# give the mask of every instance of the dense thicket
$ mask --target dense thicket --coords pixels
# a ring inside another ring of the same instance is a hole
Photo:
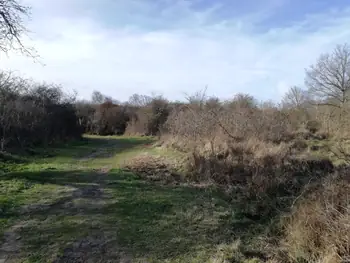
[[[9,147],[22,147],[41,144],[49,144],[58,141],[66,140],[80,137],[82,130],[79,125],[74,105],[74,96],[69,96],[63,92],[60,86],[32,82],[15,76],[11,73],[1,72],[0,75],[0,140],[1,144],[0,148],[2,151]]]
[[[105,96],[98,92],[94,92],[91,101],[80,101],[75,104],[76,109],[79,120],[79,123],[86,133],[102,135],[120,135],[124,134],[137,135],[157,135],[160,131],[166,121],[171,109],[171,104],[165,99],[159,96],[153,97],[142,95],[133,95],[128,102],[121,103],[113,100]]]

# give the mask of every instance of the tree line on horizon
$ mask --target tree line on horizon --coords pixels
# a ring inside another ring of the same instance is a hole
[[[316,62],[306,72],[305,82],[307,89],[293,87],[285,94],[280,103],[266,102],[259,102],[253,97],[248,94],[238,94],[230,100],[222,101],[215,97],[208,97],[203,90],[187,97],[184,102],[174,102],[156,94],[152,96],[135,94],[126,102],[121,103],[105,95],[98,91],[94,91],[90,100],[77,100],[75,94],[66,94],[59,85],[33,82],[17,76],[10,72],[0,72],[0,127],[1,149],[5,150],[8,145],[22,146],[41,143],[47,144],[59,140],[78,137],[83,133],[103,135],[148,135],[153,136],[167,133],[178,122],[178,118],[187,118],[190,125],[197,125],[205,119],[212,124],[213,119],[220,123],[216,123],[224,128],[230,119],[220,120],[219,116],[229,116],[233,111],[242,116],[235,126],[241,126],[250,119],[260,123],[263,119],[267,123],[266,128],[273,123],[275,130],[280,125],[280,133],[290,133],[306,127],[323,131],[329,133],[340,128],[345,133],[349,113],[350,67],[350,47],[345,44],[336,46],[332,53],[321,55]],[[231,121],[238,118],[231,116]]]

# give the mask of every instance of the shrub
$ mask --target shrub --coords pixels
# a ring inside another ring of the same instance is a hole
[[[10,73],[1,72],[0,76],[0,137],[1,145],[0,150],[4,150],[8,147],[21,147],[39,144],[49,144],[57,141],[78,138],[81,136],[82,131],[79,126],[75,108],[73,107],[74,97],[64,93],[60,86],[54,85],[33,83],[23,79],[14,76]]]
[[[160,131],[167,119],[170,112],[169,104],[167,100],[166,100],[161,97],[156,97],[152,98],[148,98],[145,105],[137,106],[135,111],[130,118],[130,120],[127,125],[126,134],[133,135],[158,135]]]

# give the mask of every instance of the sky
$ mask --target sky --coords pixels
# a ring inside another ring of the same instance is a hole
[[[173,100],[183,99],[186,95],[194,93],[207,87],[207,94],[216,96],[223,99],[228,99],[239,93],[248,93],[260,100],[279,100],[290,87],[296,85],[304,88],[305,69],[315,62],[321,53],[330,52],[336,45],[350,42],[350,1],[345,0],[158,0],[21,0],[23,4],[31,6],[31,20],[25,22],[30,32],[24,43],[33,46],[40,56],[39,62],[12,51],[6,56],[0,53],[0,69],[11,70],[22,76],[37,80],[61,84],[67,90],[76,90],[81,98],[90,99],[92,91],[97,90],[120,101],[127,100],[133,93],[146,94],[159,94]]]

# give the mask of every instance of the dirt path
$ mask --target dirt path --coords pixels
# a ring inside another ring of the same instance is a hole
[[[11,227],[9,230],[4,233],[4,240],[1,246],[0,247],[0,263],[12,262],[10,261],[10,259],[16,256],[16,254],[20,251],[21,245],[21,240],[20,242],[21,237],[18,232],[25,224],[24,222],[19,222]]]
[[[88,185],[77,188],[71,191],[70,195],[51,204],[31,204],[20,208],[19,213],[25,215],[30,215],[38,213],[42,214],[73,215],[78,217],[84,215],[88,215],[91,210],[102,212],[104,208],[112,198],[105,190],[106,178],[111,168],[107,167],[102,167],[92,171],[89,177],[91,180]],[[51,262],[57,263],[104,263],[111,262],[132,263],[131,257],[120,249],[117,242],[117,237],[103,230],[97,229],[90,230],[88,236],[69,242],[60,255]],[[23,246],[22,243],[21,229],[28,228],[40,222],[29,220],[20,220],[4,233],[3,241],[0,247],[0,263],[6,263],[17,262],[20,260]],[[102,149],[80,159],[82,161],[87,161],[94,158],[103,156],[107,153]]]
[[[64,249],[62,255],[53,261],[53,263],[102,263],[115,262],[132,263],[131,258],[121,251],[117,244],[114,236],[110,236],[102,231],[92,231],[92,233],[88,236],[75,241]],[[109,168],[104,167],[94,172],[94,179],[93,184],[76,190],[72,194],[72,199],[69,201],[62,204],[60,208],[66,209],[67,211],[78,209],[80,214],[84,214],[86,208],[91,209],[91,208],[102,209],[106,203],[104,200],[111,198],[104,191],[105,176],[109,173]]]

